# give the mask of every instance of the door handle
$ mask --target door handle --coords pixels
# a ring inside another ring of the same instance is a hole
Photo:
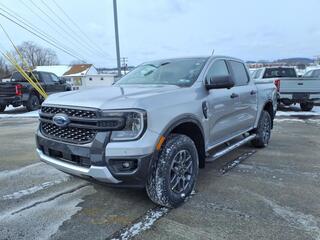
[[[239,95],[235,93],[232,93],[230,97],[232,98],[236,98],[240,96]]]
[[[252,95],[256,95],[257,91],[255,90],[253,90],[249,93]]]

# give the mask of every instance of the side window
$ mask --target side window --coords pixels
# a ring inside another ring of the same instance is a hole
[[[42,78],[43,81],[47,84],[52,84],[53,82],[49,73],[42,72],[41,74]]]
[[[320,77],[320,70],[314,70],[312,74],[313,77]]]
[[[51,76],[52,81],[55,82],[59,82],[59,78],[55,75],[54,74],[50,74]]]
[[[216,60],[211,66],[207,73],[206,79],[208,80],[212,78],[213,77],[224,76],[228,76],[229,74],[229,72],[225,61],[223,60]]]
[[[249,79],[247,71],[243,63],[238,62],[234,61],[229,61],[230,66],[234,75],[235,84],[236,86],[240,86],[247,85],[249,81]]]
[[[260,76],[263,70],[261,69],[257,69],[259,70],[256,70],[255,74],[253,76],[254,79],[258,79]]]

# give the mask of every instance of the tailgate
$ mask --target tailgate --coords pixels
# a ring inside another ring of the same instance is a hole
[[[320,78],[283,78],[281,79],[280,80],[280,93],[314,93],[312,94],[320,93]]]
[[[0,83],[0,97],[8,97],[15,96],[16,92],[15,85],[17,84],[11,83]]]

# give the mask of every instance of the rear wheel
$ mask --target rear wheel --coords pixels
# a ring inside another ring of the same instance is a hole
[[[304,103],[300,103],[300,107],[302,111],[311,111],[313,109],[314,105],[314,103],[312,102],[306,102]]]
[[[262,111],[259,121],[258,126],[255,133],[256,133],[256,138],[253,140],[252,141],[253,146],[260,148],[266,147],[268,145],[271,135],[271,128],[272,122],[270,114],[266,111]]]
[[[168,207],[176,207],[183,203],[185,199],[190,195],[195,185],[198,173],[198,155],[196,147],[193,141],[185,135],[179,134],[171,134],[168,138],[160,153],[158,162],[155,162],[147,183],[146,188],[149,197],[154,203]]]
[[[2,111],[3,113],[6,107],[5,105],[0,105],[0,114]]]
[[[39,97],[33,94],[31,95],[30,96],[27,102],[26,107],[28,111],[34,111],[40,108],[40,101]]]

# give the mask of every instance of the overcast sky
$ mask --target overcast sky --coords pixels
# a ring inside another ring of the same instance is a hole
[[[129,64],[134,65],[147,60],[170,57],[200,55],[210,55],[214,48],[216,54],[230,55],[247,60],[275,59],[291,57],[313,57],[320,54],[320,27],[319,20],[320,0],[270,0],[266,1],[248,0],[142,0],[118,0],[118,11],[120,38],[121,56],[129,58]],[[99,67],[104,66],[116,66],[112,0],[54,0],[61,6],[71,19],[77,23],[90,41],[72,24],[51,0],[33,0],[34,6],[30,0],[0,0],[0,9],[4,5],[35,25],[41,30],[55,38],[82,58]],[[26,32],[12,23],[0,16],[0,21],[17,44],[31,40],[47,47],[51,47],[43,41]],[[56,48],[60,63],[68,63],[74,59]],[[0,48],[6,48],[11,47],[1,31],[0,36]],[[65,29],[58,28],[46,14],[50,16],[59,25]],[[62,24],[60,18],[67,23],[69,28]],[[54,11],[55,15],[46,7],[48,6]],[[93,49],[103,49],[105,53],[98,51]],[[70,31],[71,26],[74,32]]]

